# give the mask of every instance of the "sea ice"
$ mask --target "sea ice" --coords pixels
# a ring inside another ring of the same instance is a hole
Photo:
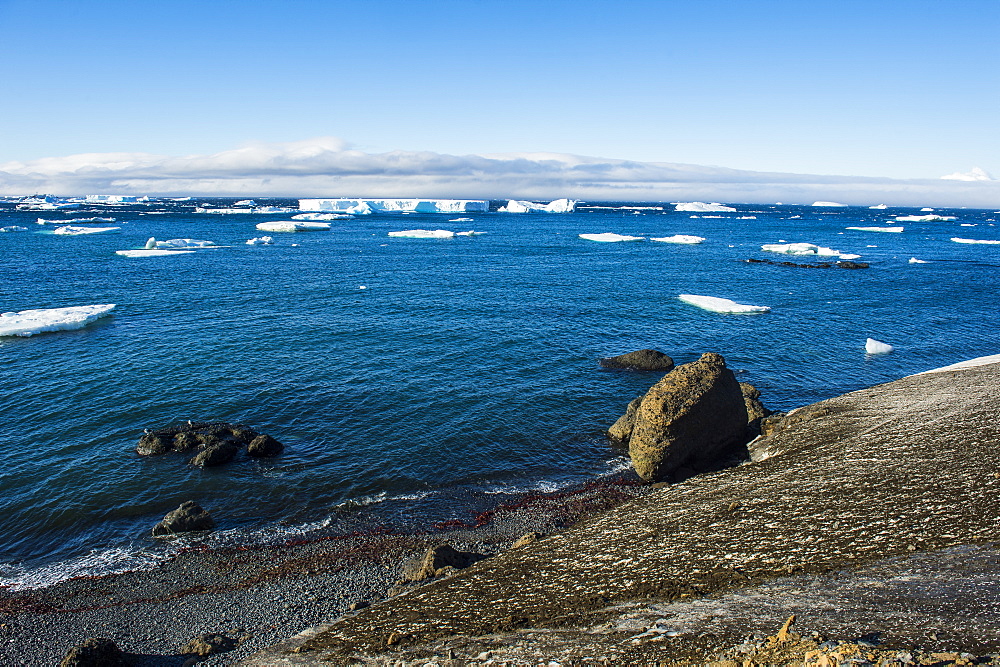
[[[240,200],[233,204],[234,207],[238,207],[243,206],[252,207],[256,206],[256,202],[253,200]]]
[[[118,204],[124,204],[139,203],[140,198],[136,196],[120,195],[87,195],[86,198],[87,203]]]
[[[461,217],[463,218],[460,218],[450,219],[449,222],[473,222],[473,218]]]
[[[867,354],[886,354],[893,351],[894,347],[886,343],[870,338],[866,339],[865,349]]]
[[[246,241],[246,245],[273,245],[273,238],[270,236],[262,236],[253,238]]]
[[[302,213],[291,216],[292,220],[317,221],[326,221],[344,219],[350,219],[353,217],[349,214],[331,213]]]
[[[388,232],[388,236],[393,237],[402,238],[437,239],[453,238],[456,234],[451,231],[442,229],[432,230],[415,229],[413,230],[408,230]]]
[[[563,199],[554,200],[547,204],[543,204],[521,200],[508,200],[506,205],[498,209],[498,212],[507,213],[573,213],[578,200]]]
[[[934,209],[930,207],[925,207],[920,209],[922,213],[923,212],[929,212],[934,211]]]
[[[907,261],[912,264],[916,264],[929,263],[929,262],[925,260],[921,260],[914,257],[912,257]]]
[[[85,227],[66,225],[54,229],[52,233],[58,235],[81,235],[106,232],[114,231],[120,229],[120,227]]]
[[[74,218],[62,220],[54,220],[41,218],[37,218],[36,223],[41,225],[48,224],[57,224],[61,225],[69,223],[81,223],[104,222],[113,222],[117,219],[110,217],[89,217],[87,218]]]
[[[680,244],[699,244],[706,240],[704,237],[702,237],[691,235],[673,235],[675,236],[663,237],[653,237],[649,239],[652,241]]]
[[[829,256],[836,256],[844,260],[858,259],[861,255],[844,253],[839,251],[809,243],[784,243],[782,244],[766,244],[761,246],[762,250],[771,252],[798,255]]]
[[[331,230],[331,224],[322,222],[294,221],[274,221],[270,222],[257,223],[256,228],[261,231],[276,232],[322,231]]]
[[[0,227],[0,232],[15,232],[28,231],[28,228],[21,226],[13,225],[11,226]]]
[[[315,211],[366,214],[374,212],[411,212],[434,213],[480,212],[488,212],[490,203],[485,200],[425,199],[377,199],[355,198],[332,198],[330,199],[299,199],[299,211]]]
[[[880,204],[868,207],[869,209],[874,210],[884,210],[888,208],[889,207],[885,204]]]
[[[953,236],[950,240],[957,243],[970,244],[1000,245],[1000,240],[985,240],[969,239],[954,237]]]
[[[21,336],[25,337],[44,332],[53,331],[78,329],[108,314],[115,308],[115,304],[102,304],[48,309],[36,309],[17,312],[8,312],[0,314],[0,336]]]
[[[689,202],[674,203],[676,211],[681,212],[736,212],[735,208],[723,205],[719,203]]]
[[[922,216],[912,215],[910,216],[898,216],[894,219],[898,222],[924,222],[947,221],[953,221],[957,219],[955,216],[926,215]]]
[[[144,246],[144,250],[152,250],[157,248],[157,241],[154,237],[150,237]]]
[[[119,255],[129,257],[142,257],[165,256],[186,254],[190,254],[196,252],[193,250],[177,250],[157,249],[126,250],[119,250],[114,252]]]
[[[865,227],[857,226],[850,226],[845,229],[852,230],[878,232],[900,233],[904,231],[904,226],[886,226],[882,227],[878,226]]]
[[[845,207],[848,205],[840,203],[827,201],[816,201],[811,205],[814,207]]]
[[[623,235],[612,233],[607,233],[589,234],[586,233],[582,234],[578,234],[579,238],[592,241],[603,242],[639,241],[645,240],[644,237]]]
[[[459,236],[468,236],[468,237],[487,234],[485,232],[481,232],[470,230],[463,232],[457,232],[456,235]]]
[[[169,249],[173,248],[177,249],[188,248],[199,248],[216,247],[215,243],[210,241],[198,240],[187,238],[173,239],[163,241],[157,241],[155,247]]]
[[[225,215],[230,214],[287,214],[297,212],[297,209],[290,207],[268,206],[263,206],[252,208],[245,207],[237,208],[212,208],[203,206],[194,208],[196,213],[219,214]]]
[[[740,304],[728,299],[716,297],[685,294],[681,294],[678,298],[683,302],[687,303],[712,312],[731,314],[754,313],[770,312],[770,307]]]

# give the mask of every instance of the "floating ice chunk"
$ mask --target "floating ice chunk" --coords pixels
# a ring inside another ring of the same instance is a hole
[[[136,196],[120,195],[86,195],[86,203],[115,204],[124,204],[139,203],[140,198]]]
[[[270,222],[257,223],[256,228],[261,231],[276,232],[322,231],[326,231],[331,229],[331,224],[322,222],[294,221],[274,221]]]
[[[885,204],[880,204],[868,207],[871,210],[884,210],[888,208],[889,207]]]
[[[389,232],[387,236],[401,238],[439,239],[452,238],[457,235],[454,232],[442,229],[432,230],[415,229],[413,230],[408,230]]]
[[[86,218],[75,218],[63,220],[55,220],[40,218],[36,219],[36,224],[44,225],[45,224],[57,224],[61,225],[69,223],[77,224],[80,223],[103,222],[114,222],[116,219],[112,217],[90,217]]]
[[[676,211],[683,212],[736,212],[735,208],[723,205],[719,203],[689,202],[679,202],[674,203]]]
[[[78,329],[108,314],[115,308],[115,304],[102,304],[48,309],[36,309],[17,312],[8,312],[0,314],[0,336],[21,336],[26,337],[39,333],[53,331]]]
[[[848,205],[842,203],[826,201],[816,201],[811,205],[814,207],[845,207]]]
[[[865,349],[867,354],[886,354],[893,351],[894,347],[886,343],[870,338],[866,339]]]
[[[350,219],[353,217],[349,214],[333,213],[303,213],[291,216],[292,220],[317,221],[326,221],[344,219]]]
[[[450,219],[449,222],[472,222],[474,218],[461,217],[463,218],[460,218]]]
[[[487,232],[482,232],[470,230],[469,231],[461,232],[456,233],[457,236],[472,236],[483,235]]]
[[[699,244],[706,240],[704,237],[689,235],[674,235],[667,237],[650,237],[651,242],[652,241],[679,244]]]
[[[645,240],[644,237],[623,235],[612,233],[607,233],[589,234],[586,233],[582,234],[578,234],[579,238],[592,241],[603,242],[641,241]]]
[[[85,227],[66,225],[54,229],[52,233],[58,235],[81,235],[114,231],[120,229],[120,227]]]
[[[180,239],[172,239],[164,241],[156,241],[156,248],[199,248],[216,247],[215,243],[210,241],[198,240],[186,238]]]
[[[547,204],[542,204],[528,201],[518,200],[508,200],[507,204],[499,209],[498,212],[509,213],[572,213],[575,209],[577,201],[563,198],[554,200]]]
[[[960,226],[967,227],[973,227],[977,226],[977,223],[961,223]]]
[[[857,226],[850,226],[845,229],[852,230],[877,232],[900,233],[904,231],[904,226],[886,226],[882,227],[878,226],[865,227]]]
[[[142,257],[165,256],[187,254],[191,254],[195,252],[194,250],[177,250],[149,248],[135,250],[119,250],[114,252],[119,255],[129,257]]]
[[[924,207],[919,210],[922,212],[930,212],[934,211],[934,209],[930,207]]]
[[[843,260],[857,259],[861,255],[844,253],[839,251],[809,243],[783,243],[781,244],[766,244],[761,246],[761,250],[772,252],[799,255],[828,256],[836,256]]]
[[[428,199],[377,199],[355,198],[332,198],[330,199],[299,199],[299,207],[300,211],[321,211],[363,214],[378,212],[457,213],[464,212],[489,212],[489,202],[484,200]],[[361,213],[362,209],[368,212]]]
[[[740,304],[728,299],[716,297],[685,294],[681,294],[678,298],[683,302],[687,303],[712,312],[732,314],[755,313],[770,312],[770,307]]]
[[[957,219],[955,216],[926,215],[922,216],[912,215],[910,216],[898,216],[894,219],[898,222],[922,222],[945,221],[953,221]]]
[[[985,240],[969,239],[954,237],[953,236],[950,240],[957,243],[970,244],[1000,245],[1000,240]]]
[[[256,202],[253,200],[240,200],[233,204],[234,207],[238,207],[243,206],[252,207],[256,206]]]
[[[253,238],[246,241],[246,245],[273,245],[273,238],[270,236],[262,236]]]
[[[28,231],[28,228],[21,226],[13,225],[11,226],[0,227],[0,232],[21,232]]]
[[[908,261],[909,263],[914,264],[918,264],[929,263],[929,262],[925,260],[921,260],[915,257],[911,257]]]
[[[204,206],[194,208],[196,213],[217,214],[227,215],[228,214],[239,214],[243,215],[250,214],[282,214],[295,213],[297,209],[289,207],[268,206],[254,207],[243,207],[237,208],[233,207],[227,208],[213,208]]]
[[[157,241],[156,241],[155,237],[150,237],[144,246],[144,249],[149,250],[156,249],[157,245]]]

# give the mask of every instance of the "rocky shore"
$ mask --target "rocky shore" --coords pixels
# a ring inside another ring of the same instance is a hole
[[[87,637],[110,637],[135,665],[230,664],[449,664],[746,664],[1000,664],[1000,402],[1000,363],[910,377],[817,403],[789,414],[771,434],[751,445],[755,461],[650,487],[622,479],[532,499],[489,516],[480,526],[415,534],[368,533],[308,543],[216,551],[190,550],[155,570],[71,581],[33,592],[0,591],[0,665],[53,665]],[[419,559],[432,547],[447,543],[457,552],[489,556],[465,559],[462,568]],[[183,650],[194,638],[215,633],[233,641],[223,652],[205,656]],[[422,572],[416,579],[403,584],[404,573]]]

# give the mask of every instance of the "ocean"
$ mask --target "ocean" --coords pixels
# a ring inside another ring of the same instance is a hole
[[[261,233],[254,225],[289,215],[197,213],[195,206],[232,206],[234,199],[201,198],[115,206],[90,204],[73,211],[18,211],[12,201],[1,203],[0,312],[116,303],[112,314],[80,329],[0,338],[0,442],[6,458],[0,478],[0,585],[29,588],[68,578],[149,566],[190,544],[224,546],[295,539],[360,530],[433,530],[435,525],[473,521],[475,513],[532,493],[556,493],[596,479],[629,478],[628,458],[603,435],[630,402],[661,375],[601,369],[599,359],[642,348],[657,348],[683,364],[708,351],[721,352],[738,379],[758,386],[765,406],[780,411],[977,356],[1000,353],[1000,313],[996,298],[1000,245],[950,240],[999,241],[998,211],[732,204],[734,211],[678,212],[671,203],[581,202],[573,213],[378,214],[333,221],[329,232]],[[181,454],[142,458],[133,451],[143,430],[189,420],[242,422],[279,439],[287,448],[275,459],[238,459],[220,468],[194,469]],[[213,514],[220,529],[208,538],[160,542],[148,536],[153,523],[190,498]],[[838,259],[764,252],[762,244],[810,243],[858,257],[869,269],[805,268],[780,265]],[[175,256],[123,257],[114,251],[142,248],[148,238],[209,240],[217,246]],[[680,301],[680,294],[712,296],[771,308],[765,313],[724,315]],[[60,236],[38,218],[70,222],[83,217],[115,218],[86,226],[118,226],[118,231]],[[412,229],[484,232],[444,239],[390,238],[387,233]],[[628,234],[645,240],[605,243],[580,238],[579,234]],[[702,244],[676,244],[648,240],[680,234],[704,237]],[[893,345],[889,354],[865,354],[868,337]],[[258,205],[297,206],[296,200],[257,199]],[[272,235],[273,245],[246,245],[247,239]],[[902,226],[902,233],[846,229]]]

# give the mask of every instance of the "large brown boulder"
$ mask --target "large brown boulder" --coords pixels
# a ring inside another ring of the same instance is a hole
[[[629,452],[635,471],[646,481],[659,481],[667,479],[680,467],[710,462],[724,450],[743,441],[748,421],[746,405],[740,386],[731,370],[726,367],[724,357],[715,353],[706,353],[697,361],[681,365],[666,375],[646,393],[636,411],[634,427],[629,438]]]
[[[670,371],[675,367],[672,358],[661,352],[651,349],[644,349],[612,357],[601,359],[600,364],[604,368],[639,370],[644,371]]]
[[[405,571],[403,577],[403,582],[415,582],[441,575],[453,570],[462,569],[486,557],[482,554],[458,551],[448,544],[440,544],[429,549],[420,560],[410,565]]]
[[[125,654],[116,644],[113,640],[105,638],[90,638],[78,645],[71,648],[59,664],[60,667],[127,667],[132,664],[127,658]]]
[[[152,529],[152,536],[166,536],[181,533],[199,531],[206,531],[214,529],[215,525],[214,519],[201,507],[195,501],[184,501],[177,509],[166,514],[163,520]]]
[[[628,404],[625,414],[621,417],[609,428],[608,433],[609,437],[615,442],[619,444],[627,444],[634,428],[636,416],[639,407],[645,395],[636,398]]]

